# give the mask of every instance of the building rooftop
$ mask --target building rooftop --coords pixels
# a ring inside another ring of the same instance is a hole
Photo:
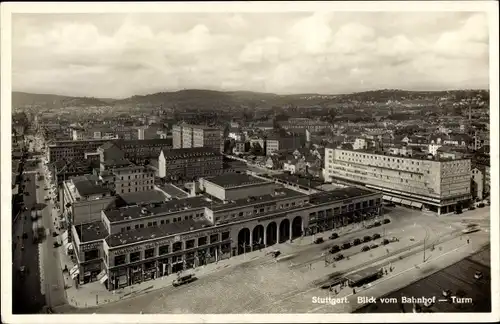
[[[80,176],[70,178],[78,192],[82,196],[86,196],[106,193],[110,193],[110,189],[101,186],[97,184],[98,177],[91,175],[86,175]]]
[[[89,242],[106,238],[109,235],[104,225],[101,221],[95,221],[97,222],[87,223],[88,224],[74,225],[79,238],[81,243]]]
[[[277,180],[281,182],[284,182],[292,184],[297,184],[304,187],[310,188],[314,188],[322,185],[324,182],[320,180],[312,178],[300,177],[299,176],[285,173],[281,174],[271,175],[271,179]]]
[[[198,125],[183,123],[185,124],[175,125],[177,126],[188,127],[196,129],[211,130],[220,130],[220,128],[212,126],[204,125]]]
[[[150,190],[148,191],[125,193],[120,194],[118,199],[119,203],[123,203],[124,205],[145,204],[154,203],[158,203],[167,201],[167,196],[159,190]]]
[[[441,159],[438,157],[431,159],[428,158],[427,154],[416,154],[414,153],[411,157],[405,156],[395,156],[391,154],[388,152],[381,151],[373,149],[373,150],[369,149],[365,150],[356,150],[337,148],[329,148],[332,149],[342,151],[346,151],[364,154],[362,153],[390,157],[395,159],[418,160],[425,160],[437,162],[447,162],[451,160],[447,159]],[[468,158],[458,158],[460,159],[455,159],[458,160],[468,160]]]
[[[214,201],[214,204],[209,208],[217,212],[229,209],[239,208],[247,206],[255,205],[292,198],[296,198],[300,197],[307,198],[307,195],[290,189],[284,188],[277,188],[274,194],[270,194],[259,196],[250,196],[244,199],[233,200],[225,203],[218,201]]]
[[[200,219],[189,219],[174,223],[166,224],[154,227],[141,228],[126,232],[114,234],[107,237],[106,241],[109,247],[117,247],[122,245],[136,243],[151,239],[160,238],[210,227],[211,223],[206,219],[202,218]]]
[[[114,144],[121,148],[129,146],[146,146],[153,145],[168,146],[172,145],[172,138],[168,138],[164,139],[156,139],[134,140],[113,140]]]
[[[311,194],[309,202],[314,205],[319,205],[336,201],[339,201],[358,197],[367,195],[374,194],[374,192],[369,190],[356,187],[349,187],[347,188],[341,188],[330,191]]]
[[[271,182],[262,179],[245,174],[241,173],[228,173],[222,175],[203,178],[207,181],[224,188],[225,189],[235,188],[237,187],[254,185],[266,183]]]
[[[166,160],[174,160],[179,159],[199,157],[208,156],[215,156],[221,154],[214,149],[207,147],[197,147],[195,148],[180,148],[176,149],[166,148],[162,149],[163,154]]]
[[[171,184],[165,184],[158,187],[168,195],[172,197],[179,198],[187,198],[188,196],[188,194],[183,190]]]
[[[206,207],[211,205],[211,203],[206,197],[198,196],[184,199],[177,199],[159,203],[155,203],[141,206],[125,207],[110,210],[106,210],[105,214],[111,223],[143,218],[161,214],[171,214],[186,210]]]

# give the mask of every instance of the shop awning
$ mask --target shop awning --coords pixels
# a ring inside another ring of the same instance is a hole
[[[402,199],[393,197],[392,200],[394,203],[401,203]]]
[[[423,204],[418,202],[413,202],[412,201],[411,206],[419,208],[423,208],[422,207]]]
[[[99,280],[107,274],[105,269],[103,269],[97,276],[97,280]]]
[[[77,265],[76,268],[76,270],[74,270],[75,268],[72,268],[70,272],[71,278],[74,279],[79,275],[79,270]]]
[[[62,239],[63,243],[68,242],[68,231],[64,231],[62,234]]]
[[[72,247],[72,243],[67,242],[64,244],[64,248],[67,250],[71,249],[69,248]]]
[[[106,274],[99,280],[101,284],[104,284],[105,281],[108,280],[108,275]]]
[[[411,201],[403,199],[401,201],[402,204],[409,206],[411,206]]]
[[[391,197],[386,195],[383,195],[382,199],[383,197],[383,200],[386,200],[391,201]]]

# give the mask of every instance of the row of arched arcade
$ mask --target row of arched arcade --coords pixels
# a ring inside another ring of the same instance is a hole
[[[301,216],[297,216],[291,221],[286,218],[279,221],[272,221],[266,225],[262,224],[258,224],[251,230],[246,227],[239,230],[237,242],[237,255],[242,254],[268,247],[278,243],[282,243],[302,236],[304,232],[303,224],[303,220]]]

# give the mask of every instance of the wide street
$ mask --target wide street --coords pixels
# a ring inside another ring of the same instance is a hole
[[[249,262],[220,270],[200,277],[197,281],[182,287],[174,288],[167,282],[164,287],[148,293],[96,307],[79,309],[72,312],[83,313],[218,313],[300,312],[315,311],[316,306],[309,303],[304,304],[304,300],[311,301],[311,296],[324,291],[318,288],[330,274],[337,272],[346,273],[374,263],[385,267],[388,258],[400,269],[414,264],[406,262],[414,255],[418,254],[417,263],[421,261],[421,256],[425,240],[428,257],[437,258],[442,254],[461,246],[465,243],[460,230],[464,227],[459,218],[483,214],[487,216],[489,208],[465,213],[447,221],[434,215],[429,215],[399,207],[395,207],[386,214],[393,221],[385,227],[385,237],[397,237],[400,241],[366,252],[360,252],[362,245],[356,246],[342,253],[349,258],[326,266],[323,253],[329,246],[375,233],[383,234],[383,229],[379,227],[346,233],[339,232],[340,236],[337,240],[318,245],[312,244],[312,237],[302,238],[311,242],[289,243],[276,248],[287,250],[286,254],[293,254],[290,258],[276,263],[262,251],[246,254]],[[483,231],[472,235],[482,238],[476,243],[489,241],[489,234]],[[439,261],[433,261],[436,267],[440,266]],[[431,252],[431,246],[435,244],[435,250]],[[404,275],[398,278],[404,283]],[[397,258],[404,254],[403,260]],[[350,311],[350,308],[338,311]],[[389,289],[391,285],[386,283]]]
[[[25,187],[24,203],[28,210],[24,211],[14,222],[13,242],[15,246],[13,254],[13,313],[21,314],[38,313],[45,303],[44,297],[41,293],[40,284],[39,257],[39,245],[33,243],[32,222],[30,217],[31,213],[30,209],[36,202],[36,173],[26,173],[22,176]],[[25,275],[23,280],[19,271],[21,266],[25,267]],[[27,237],[23,239],[23,233],[26,233]]]
[[[55,228],[55,224],[53,218],[53,209],[54,207],[52,199],[45,201],[46,196],[53,196],[51,190],[45,190],[46,187],[50,189],[50,183],[48,179],[48,173],[45,172],[41,162],[38,169],[42,175],[44,173],[44,180],[39,182],[39,187],[37,190],[37,198],[39,202],[43,202],[47,204],[47,206],[42,213],[43,225],[47,232],[47,236],[43,243],[40,245],[43,270],[42,279],[44,283],[46,300],[49,307],[57,307],[66,303],[64,285],[64,280],[62,276],[62,272],[59,259],[59,253],[58,249],[54,247],[54,243],[59,239],[51,234],[54,232],[60,233]]]

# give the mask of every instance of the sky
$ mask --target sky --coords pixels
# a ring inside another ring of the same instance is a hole
[[[489,32],[487,15],[480,12],[336,12],[323,10],[318,12],[283,12],[269,13],[235,12],[201,13],[31,14],[12,14],[12,86],[15,91],[110,98],[120,98],[157,92],[187,89],[207,89],[229,91],[241,90],[282,94],[301,93],[337,94],[379,89],[438,90],[473,88],[489,88]]]

